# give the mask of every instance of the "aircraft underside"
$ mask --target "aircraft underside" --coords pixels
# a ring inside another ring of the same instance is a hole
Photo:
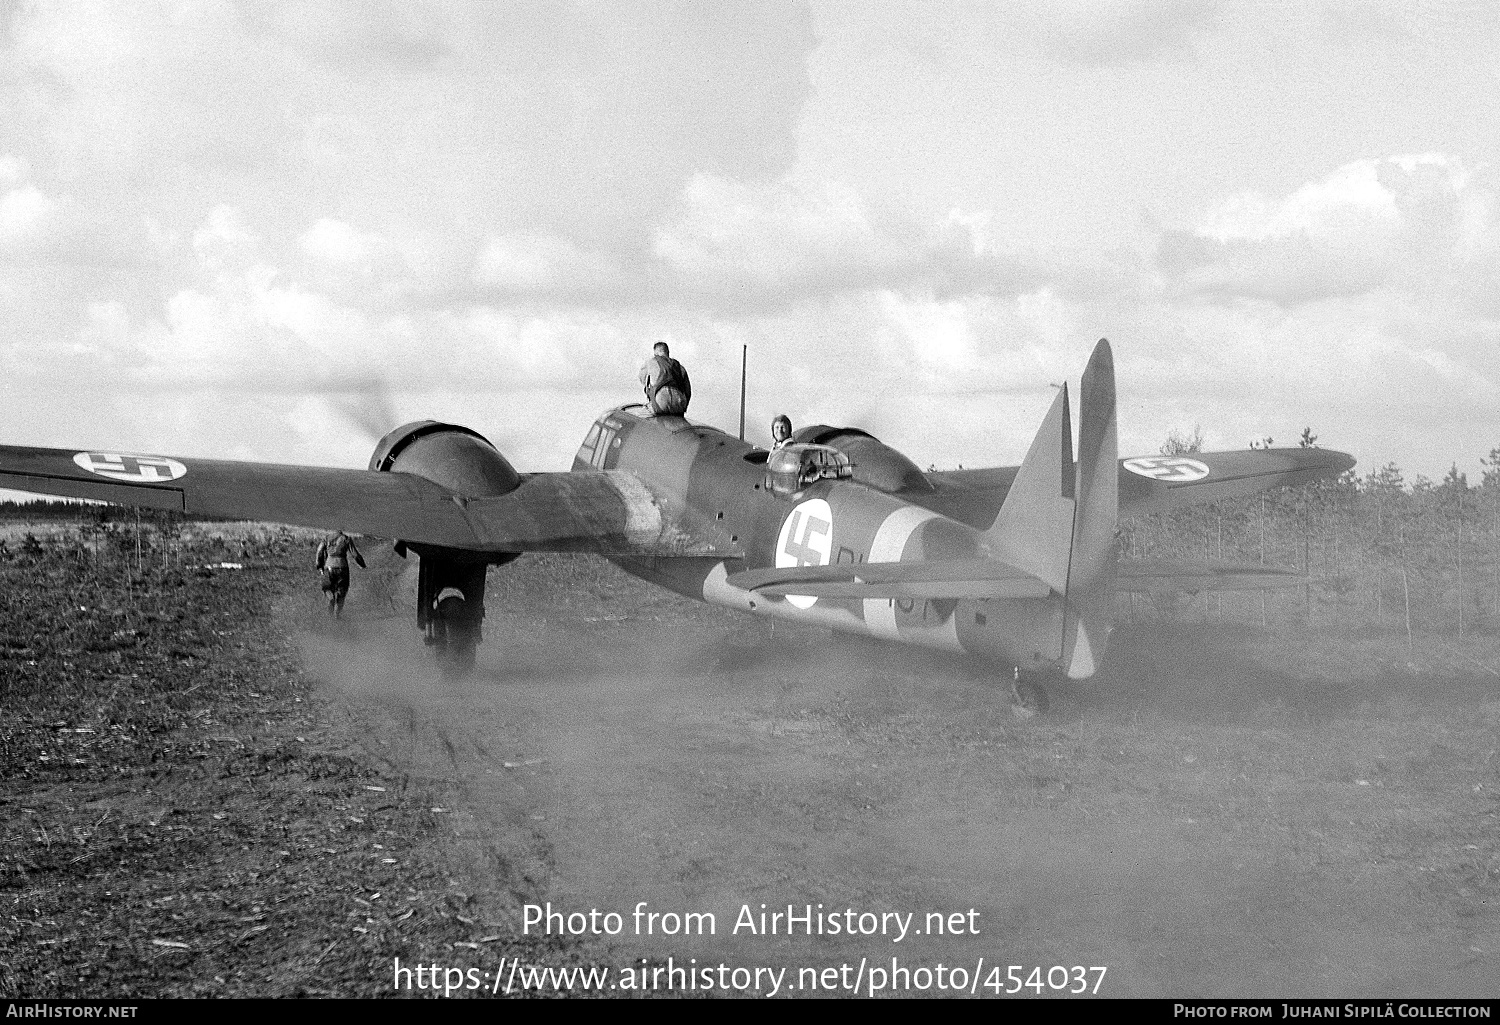
[[[1030,674],[1059,671],[1056,639],[1060,637],[1063,612],[1061,599],[952,599],[906,598],[856,599],[820,598],[804,608],[785,597],[759,594],[727,583],[732,568],[722,560],[649,560],[618,558],[612,560],[627,572],[695,600],[767,618],[957,654],[967,653],[1009,668],[1017,667]]]

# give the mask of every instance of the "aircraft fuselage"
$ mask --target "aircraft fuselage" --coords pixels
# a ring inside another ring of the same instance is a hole
[[[726,579],[735,572],[766,567],[983,558],[983,531],[854,479],[824,479],[795,490],[773,491],[767,473],[767,452],[716,429],[675,417],[645,417],[643,407],[621,407],[601,415],[574,459],[573,471],[626,469],[641,478],[663,502],[678,504],[662,510],[669,518],[712,523],[744,548],[744,559],[618,557],[614,561],[629,573],[694,599],[763,616],[953,652],[967,652],[1028,670],[1049,668],[1062,654],[1057,645],[1063,609],[1060,595],[1042,599],[848,599],[765,595],[731,585]]]

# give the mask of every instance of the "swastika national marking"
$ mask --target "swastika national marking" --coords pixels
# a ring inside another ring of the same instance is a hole
[[[1202,479],[1210,474],[1210,468],[1201,461],[1179,456],[1152,456],[1132,458],[1124,461],[1123,466],[1128,470],[1139,475],[1166,482],[1187,482]]]
[[[793,513],[794,522],[783,550],[795,560],[795,566],[813,566],[827,564],[827,544],[821,552],[809,542],[825,538],[829,535],[831,526],[829,521],[797,511]],[[794,541],[791,537],[798,534],[798,525],[795,521],[801,519],[800,537]]]
[[[781,568],[828,565],[830,561],[834,523],[832,511],[827,501],[822,499],[811,499],[798,504],[784,522],[781,529],[776,552],[776,567]],[[786,600],[795,607],[804,609],[812,606],[818,599],[810,596],[788,595]]]
[[[115,480],[133,483],[162,483],[182,477],[188,472],[186,466],[177,460],[159,456],[100,452],[79,452],[73,458],[74,464],[93,474]]]

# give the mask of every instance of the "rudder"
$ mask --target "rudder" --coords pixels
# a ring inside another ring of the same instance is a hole
[[[1118,514],[1118,454],[1116,396],[1112,352],[1108,341],[1102,338],[1096,345],[1080,383],[1080,427],[1070,559],[1065,592],[1067,609],[1062,664],[1068,677],[1081,680],[1095,674],[1112,628],[1111,603],[1117,565],[1116,534]]]

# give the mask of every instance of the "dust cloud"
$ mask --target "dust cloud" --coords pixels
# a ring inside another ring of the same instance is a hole
[[[453,782],[464,796],[453,825],[468,846],[474,888],[494,895],[494,928],[520,933],[523,902],[550,902],[555,911],[619,913],[620,935],[578,937],[599,960],[623,966],[636,958],[820,968],[848,963],[964,966],[1006,986],[1006,967],[1109,966],[1101,993],[1116,996],[1453,995],[1484,990],[1474,951],[1500,950],[1500,927],[1487,909],[1451,926],[1482,896],[1471,872],[1465,893],[1438,891],[1463,873],[1460,859],[1420,873],[1421,851],[1465,840],[1488,844],[1469,860],[1495,854],[1481,822],[1454,835],[1450,807],[1432,807],[1430,795],[1477,766],[1461,746],[1500,720],[1500,702],[1472,704],[1472,675],[1438,688],[1440,710],[1408,717],[1400,675],[1310,673],[1280,645],[1252,651],[1231,632],[1123,628],[1114,658],[1095,682],[1055,686],[1053,715],[1023,723],[1010,712],[1007,675],[983,666],[751,620],[666,595],[593,558],[529,557],[491,573],[486,639],[472,677],[442,679],[409,619],[414,567],[387,555],[357,577],[344,623],[321,621],[315,600],[296,610],[307,667],[367,729],[371,745],[407,774]],[[734,931],[742,907],[756,914],[773,911],[915,913],[912,926],[972,910],[977,933],[844,936]],[[714,935],[637,934],[633,912],[643,901],[646,912],[714,914]]]

